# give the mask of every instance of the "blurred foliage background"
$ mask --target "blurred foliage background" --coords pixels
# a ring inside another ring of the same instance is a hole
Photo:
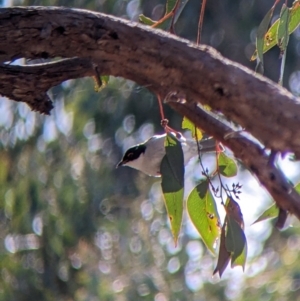
[[[251,226],[255,215],[270,203],[270,198],[241,165],[238,181],[244,185],[240,204],[244,213],[249,249],[249,254],[245,272],[240,269],[227,269],[222,279],[211,276],[217,260],[206,249],[195,230],[188,220],[184,222],[179,244],[175,249],[170,232],[158,180],[150,178],[128,168],[115,169],[116,164],[127,147],[146,139],[155,133],[162,133],[156,98],[145,89],[121,78],[111,78],[108,86],[98,94],[94,90],[94,82],[90,77],[66,82],[50,91],[55,107],[50,117],[31,112],[27,106],[1,98],[0,109],[0,300],[121,300],[153,300],[157,301],[178,300],[300,300],[300,263],[299,259],[300,231],[298,223],[282,232],[273,229],[272,221]],[[273,4],[273,0],[258,1],[252,0],[208,0],[204,21],[202,43],[215,47],[226,57],[254,69],[256,65],[248,60],[253,53],[257,26]],[[164,13],[165,0],[75,0],[71,1],[57,0],[48,1],[18,0],[12,1],[0,1],[2,6],[19,5],[55,5],[89,9],[135,20],[142,13],[156,20]],[[300,91],[300,29],[291,36],[288,51],[284,85],[297,95]],[[176,25],[176,33],[195,42],[201,1],[189,0]],[[265,75],[277,82],[279,74],[279,50],[274,48],[265,57]],[[297,180],[298,167],[283,161],[281,165],[293,181]],[[180,129],[181,118],[166,107],[166,115],[174,128]],[[208,155],[203,162],[208,166],[214,164],[214,158]],[[199,180],[199,171],[190,171],[192,180]]]

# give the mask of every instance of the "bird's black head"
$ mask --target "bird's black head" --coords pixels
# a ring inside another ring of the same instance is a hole
[[[135,146],[134,146],[128,149],[125,153],[122,159],[117,165],[117,167],[124,165],[129,162],[138,159],[142,153],[145,153],[146,147],[146,145],[144,144],[140,144]]]

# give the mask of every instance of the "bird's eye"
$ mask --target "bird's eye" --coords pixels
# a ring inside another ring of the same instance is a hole
[[[130,153],[126,156],[130,158],[133,156],[133,153]]]

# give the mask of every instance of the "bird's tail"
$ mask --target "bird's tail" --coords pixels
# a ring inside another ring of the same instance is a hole
[[[207,138],[209,139],[204,139],[199,142],[200,146],[200,150],[202,153],[215,152],[217,148],[216,140],[212,138]],[[197,148],[197,145],[196,146]],[[198,151],[198,148],[197,149]]]
[[[188,140],[184,143],[189,146],[189,150],[185,153],[185,164],[187,164],[190,159],[198,155],[198,149],[200,149],[200,155],[204,154],[205,153],[216,152],[217,150],[216,140],[212,138],[207,138],[209,139],[204,139],[200,141],[199,142],[199,148],[195,140]],[[220,149],[223,151],[223,148]]]

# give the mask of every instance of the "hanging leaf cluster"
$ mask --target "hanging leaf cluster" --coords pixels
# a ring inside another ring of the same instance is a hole
[[[208,180],[204,180],[199,183],[192,191],[189,196],[187,202],[187,210],[189,214],[190,218],[200,235],[208,249],[214,254],[215,254],[216,245],[218,238],[219,240],[221,224],[214,197],[209,188],[209,184]]]
[[[243,216],[236,200],[239,200],[241,185],[233,183],[231,189],[223,184],[222,177],[230,178],[236,176],[238,172],[238,166],[235,160],[216,145],[216,158],[217,166],[215,171],[209,172],[201,162],[201,153],[199,153],[199,162],[203,170],[202,172],[203,178],[190,193],[186,201],[186,209],[189,217],[209,251],[215,256],[219,247],[218,259],[214,274],[218,273],[221,277],[230,262],[232,267],[240,266],[244,269],[247,256],[247,243],[244,228]],[[175,245],[177,245],[181,227],[184,209],[184,156],[180,141],[173,136],[168,134],[165,141],[166,154],[161,163],[162,189],[166,208]],[[300,22],[300,0],[296,0],[290,9],[283,3],[278,20],[269,27],[276,6],[281,0],[275,0],[274,4],[262,20],[257,31],[256,50],[250,60],[257,60],[256,70],[262,73],[264,69],[263,54],[276,45],[279,47],[283,58],[279,82],[282,82],[286,50],[288,45],[289,36],[298,26]],[[165,14],[160,20],[156,21],[149,18],[144,15],[139,16],[140,22],[153,27],[172,31],[172,24],[176,23],[188,0],[167,0]],[[189,130],[197,143],[201,143],[204,133],[185,117],[182,122],[182,128]],[[254,223],[280,216],[280,211],[275,204],[263,212]],[[221,224],[217,207],[217,198],[224,207],[226,213],[223,224]],[[215,188],[212,182],[213,177],[218,177],[219,186]],[[226,201],[222,202],[225,193]]]
[[[219,252],[218,261],[217,265],[214,271],[214,274],[219,273],[220,277],[231,260],[231,267],[240,266],[244,268],[246,260],[247,254],[247,243],[246,238],[244,232],[244,223],[242,214],[239,206],[237,202],[230,198],[228,198],[225,205],[226,214],[224,222],[222,229],[221,236]]]
[[[294,1],[293,5],[289,9],[284,3],[282,7],[279,18],[274,22],[270,28],[269,27],[273,14],[275,8],[279,0],[277,0],[272,7],[267,13],[261,22],[259,26],[257,31],[256,46],[256,50],[251,59],[252,61],[256,59],[258,64],[261,68],[256,68],[263,71],[263,55],[277,44],[282,54],[286,51],[289,39],[289,35],[296,30],[300,23],[300,1],[298,0]]]
[[[241,184],[233,184],[232,197],[228,199],[224,207],[226,212],[226,217],[223,226],[221,224],[216,202],[216,198],[221,198],[218,194],[219,189],[214,188],[211,183],[211,179],[216,175],[216,171],[209,177],[206,170],[204,179],[192,190],[187,199],[186,204],[186,210],[192,222],[199,233],[204,243],[214,256],[219,242],[219,258],[215,273],[219,272],[220,277],[230,261],[232,267],[239,266],[244,267],[247,253],[247,245],[245,235],[242,215],[239,207],[233,198],[237,198]],[[161,163],[162,189],[172,234],[176,245],[179,237],[182,220],[184,204],[184,157],[181,143],[173,135],[167,134],[165,141],[165,146],[166,154]],[[238,169],[235,161],[224,153],[219,153],[217,158],[218,164],[217,170],[221,171],[219,176],[232,177],[236,175]]]

